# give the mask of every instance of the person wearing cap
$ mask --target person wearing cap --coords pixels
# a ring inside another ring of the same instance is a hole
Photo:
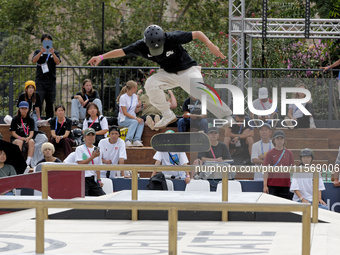
[[[184,101],[182,109],[184,113],[182,118],[179,119],[177,123],[177,127],[179,132],[184,132],[187,130],[187,126],[198,128],[199,131],[204,131],[206,134],[208,130],[208,122],[206,118],[207,116],[206,114],[204,115],[201,114],[201,101],[198,99],[194,98],[191,96]]]
[[[199,151],[197,160],[195,160],[193,164],[196,165],[202,165],[204,162],[209,161],[221,162],[226,160],[230,160],[231,156],[228,147],[223,143],[218,141],[219,137],[219,133],[220,131],[218,127],[209,127],[207,131],[207,134],[209,138],[211,145],[211,147],[209,151],[205,152],[200,152]]]
[[[19,104],[19,108],[17,112],[17,115],[13,117],[10,127],[11,135],[10,139],[12,143],[18,145],[21,151],[27,149],[27,159],[26,161],[27,165],[30,165],[32,160],[35,149],[34,132],[34,120],[28,115],[29,109],[29,103],[25,101],[21,101]]]
[[[55,113],[56,117],[53,118],[49,121],[50,127],[51,136],[49,142],[53,144],[56,148],[61,147],[63,148],[65,159],[72,151],[72,146],[74,145],[74,141],[71,136],[72,121],[68,118],[65,115],[65,107],[62,105],[57,105],[55,108]]]
[[[130,80],[126,84],[122,89],[119,94],[117,98],[117,103],[119,103],[119,107],[118,122],[119,126],[128,128],[128,131],[125,140],[126,147],[136,146],[137,147],[142,147],[143,145],[141,139],[142,134],[144,129],[144,122],[142,118],[136,116],[136,109],[140,104],[140,103],[136,94],[137,90],[137,82]]]
[[[262,87],[260,88],[259,89],[259,94],[258,99],[254,100],[253,103],[253,107],[257,110],[269,110],[272,106],[272,99],[270,99],[268,94],[268,90],[266,87]],[[276,107],[276,110],[272,113],[270,115],[262,116],[254,115],[252,112],[250,115],[251,119],[260,119],[264,122],[270,124],[275,128],[278,122],[278,121],[268,121],[268,119],[278,119],[278,115],[277,113],[278,109]]]
[[[95,141],[96,131],[92,128],[87,128],[84,132],[84,140],[85,144],[77,147],[75,152],[76,154],[75,158],[78,164],[102,165],[101,155],[101,151],[97,146],[95,151],[94,143]],[[106,195],[102,188],[103,184],[100,178],[100,171],[88,170],[85,173],[85,196],[97,196]]]
[[[25,82],[25,92],[20,94],[18,99],[17,106],[18,108],[21,101],[25,101],[29,103],[29,115],[33,118],[35,123],[35,129],[33,130],[38,131],[37,121],[42,119],[40,114],[41,110],[41,101],[39,93],[36,92],[36,85],[34,81],[30,80],[29,80]]]
[[[297,123],[298,124],[294,127],[296,128],[309,128],[313,129],[317,127],[316,126],[314,120],[313,115],[307,116],[309,115],[304,115],[304,113],[294,104],[290,104],[288,108],[288,117],[287,124],[289,127],[293,127],[293,123],[288,119],[294,119]],[[302,103],[303,106],[312,114],[314,113],[313,108],[312,99],[306,103]],[[300,99],[305,98],[306,95],[303,93],[294,93],[294,98]],[[296,87],[306,89],[306,85],[302,82],[296,85]]]
[[[274,132],[272,141],[274,148],[269,151],[266,155],[262,166],[294,166],[294,158],[292,152],[288,149],[285,148],[285,144],[286,140],[284,131],[278,130]],[[263,181],[263,192],[291,200],[292,199],[292,195],[289,190],[290,188],[290,173],[283,173],[277,172],[279,173],[265,173]]]
[[[179,86],[195,98],[200,98],[203,90],[207,88],[204,84],[200,66],[192,59],[182,45],[190,42],[196,38],[205,44],[213,55],[224,59],[225,57],[220,51],[218,47],[212,43],[206,35],[202,31],[185,32],[181,31],[167,32],[157,25],[149,25],[144,32],[144,38],[126,47],[108,52],[102,55],[92,57],[88,62],[91,66],[97,66],[102,60],[126,56],[139,56],[155,62],[160,65],[161,69],[155,74],[146,79],[145,88],[150,100],[151,104],[161,111],[163,118],[155,125],[155,129],[165,128],[169,124],[177,120],[176,115],[170,110],[170,106],[166,100],[163,90],[172,89]],[[220,119],[231,115],[231,111],[225,103],[215,104],[215,98],[207,97],[207,107],[211,113]]]
[[[311,172],[309,173],[295,173],[293,174],[290,188],[290,192],[294,193],[293,201],[304,203],[312,203],[313,195],[313,173]],[[314,154],[312,150],[308,148],[300,150],[300,158],[301,162],[298,166],[306,166],[311,165],[314,158]],[[319,172],[319,189],[318,207],[324,209],[328,210],[326,203],[322,199],[322,190],[325,190],[325,188],[321,174]]]
[[[267,123],[264,123],[259,129],[259,134],[261,139],[252,145],[252,147],[251,162],[257,166],[263,165],[266,154],[271,150],[274,146],[271,140],[272,131],[271,129],[271,125]],[[263,174],[262,172],[256,173],[258,172],[254,173],[254,180],[261,181],[263,181]]]
[[[100,149],[101,153],[101,159],[103,164],[113,165],[124,164],[124,162],[127,158],[125,143],[120,137],[120,130],[118,126],[113,125],[109,129],[109,137],[101,140],[98,145]],[[125,178],[124,171],[101,171],[101,178],[114,178],[122,176]]]
[[[154,156],[155,157],[152,158],[156,160],[155,165],[173,165],[174,167],[180,165],[186,165],[190,162],[189,161],[185,152],[161,152],[157,151]],[[184,180],[186,184],[190,183],[191,178],[190,173],[191,172],[177,171],[165,171],[162,173],[166,176],[171,176],[172,179],[182,179]],[[173,130],[169,130],[164,133],[174,133],[174,131]],[[151,177],[157,174],[158,173],[154,170],[151,176]]]
[[[236,114],[234,123],[231,127],[227,127],[225,130],[225,134],[224,143],[228,146],[229,150],[235,149],[236,150],[239,148],[247,148],[249,152],[249,155],[251,155],[251,150],[254,143],[253,136],[254,138],[254,132],[253,127],[250,126],[249,123],[250,120],[248,116],[241,115],[237,115]]]

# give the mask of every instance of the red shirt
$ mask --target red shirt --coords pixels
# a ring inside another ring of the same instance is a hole
[[[293,166],[294,164],[294,160],[292,152],[290,150],[286,149],[282,157],[278,163],[278,161],[283,151],[284,150],[278,150],[274,148],[267,153],[263,164],[265,166],[269,166],[267,165],[274,166],[276,163],[276,166]],[[290,173],[270,173],[269,172],[268,177],[267,185],[270,186],[290,187]]]

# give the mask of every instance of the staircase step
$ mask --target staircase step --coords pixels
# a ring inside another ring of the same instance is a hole
[[[329,147],[329,139],[327,138],[289,138],[291,137],[287,138],[287,142],[286,147],[288,148],[301,149],[305,148],[316,149],[328,149]]]

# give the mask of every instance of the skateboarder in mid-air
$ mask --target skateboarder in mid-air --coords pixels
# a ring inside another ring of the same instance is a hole
[[[201,68],[189,55],[182,45],[188,43],[194,39],[198,39],[204,43],[214,55],[221,58],[225,58],[217,46],[212,43],[203,32],[199,31],[187,32],[180,31],[168,32],[164,32],[162,28],[156,25],[149,25],[144,32],[144,39],[139,40],[132,44],[123,48],[113,50],[102,55],[93,57],[87,62],[92,66],[97,66],[102,60],[112,58],[122,57],[126,55],[131,56],[140,56],[158,63],[161,67],[157,73],[147,79],[145,85],[145,89],[150,99],[150,103],[161,111],[163,118],[154,127],[159,129],[164,128],[169,124],[177,120],[176,115],[170,109],[169,103],[166,100],[163,90],[168,90],[179,86],[195,98],[201,98],[202,88],[206,88],[203,84],[203,78],[201,72]],[[232,114],[228,106],[222,102],[216,106],[213,98],[207,97],[207,109],[219,119],[228,117]]]

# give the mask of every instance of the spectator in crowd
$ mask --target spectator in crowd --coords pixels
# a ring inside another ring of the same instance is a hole
[[[271,137],[272,134],[271,125],[267,123],[264,123],[259,129],[259,134],[261,139],[252,145],[252,147],[251,162],[257,166],[263,165],[265,157],[268,151],[270,151],[275,146],[272,144]],[[261,181],[263,181],[263,174],[264,173],[260,172],[258,173],[254,173],[254,180]]]
[[[100,141],[98,147],[100,148],[101,154],[102,163],[104,164],[113,165],[124,164],[124,162],[127,158],[125,143],[120,137],[120,130],[118,126],[111,126],[109,129],[109,138],[103,139]],[[109,178],[113,178],[117,177],[124,176],[124,171],[101,171],[101,177]]]
[[[63,163],[70,164],[72,164],[77,163],[75,150],[74,152],[72,152],[64,159]]]
[[[63,148],[65,157],[67,157],[72,151],[72,147],[74,143],[74,142],[71,136],[72,121],[68,118],[65,115],[65,108],[63,105],[59,105],[55,107],[55,113],[56,117],[50,120],[50,128],[51,132],[50,143],[51,143],[56,147],[61,147]]]
[[[41,168],[42,164],[41,163],[49,162],[58,163],[62,163],[62,161],[58,158],[53,156],[53,155],[55,152],[55,148],[53,144],[49,142],[47,142],[43,144],[41,148],[41,152],[43,153],[44,157],[43,159],[38,162],[35,168],[35,172],[41,172]]]
[[[83,164],[102,165],[102,161],[100,155],[101,154],[100,150],[97,146],[95,151],[94,145],[96,133],[93,128],[87,128],[84,132],[84,138],[85,144],[77,147],[75,152],[76,154],[76,160],[78,164]],[[100,171],[88,170],[85,173],[85,196],[97,196],[106,195],[102,188],[103,184],[100,178]]]
[[[209,161],[221,162],[227,160],[231,159],[231,156],[228,148],[225,144],[218,141],[219,137],[219,128],[217,127],[209,127],[207,133],[208,136],[211,144],[211,147],[209,151],[205,152],[200,152],[198,153],[198,157],[193,164],[196,165],[202,165],[204,162]]]
[[[35,83],[36,81],[37,91],[41,98],[41,104],[42,106],[44,99],[46,104],[46,115],[47,119],[53,117],[53,105],[55,100],[56,94],[56,66],[60,64],[61,60],[59,56],[59,52],[52,47],[48,50],[48,55],[46,50],[43,46],[42,48],[35,51],[33,55],[32,62],[37,65],[36,72],[36,76]],[[41,38],[42,44],[44,40],[52,41],[51,35],[47,34],[43,34]]]
[[[8,164],[5,164],[6,160],[7,160],[7,156],[5,151],[1,149],[0,150],[0,178],[4,177],[17,175],[15,170],[13,166]],[[7,190],[7,191],[0,193],[0,195],[14,195],[13,191],[11,190]]]
[[[82,91],[79,92],[70,99],[72,99],[71,108],[71,117],[73,125],[73,126],[77,126],[79,124],[80,118],[85,119],[86,109],[89,103],[93,103],[97,105],[100,113],[101,111],[102,113],[102,103],[100,99],[99,94],[96,90],[93,89],[93,84],[91,80],[89,79],[84,79],[82,87]]]
[[[336,171],[334,174],[334,181],[333,185],[336,187],[340,187],[339,176],[339,171]],[[338,165],[338,170],[340,166],[340,146],[339,149],[337,157],[335,163],[335,165]]]
[[[27,149],[27,159],[26,161],[27,165],[30,165],[32,160],[35,148],[35,144],[34,140],[35,136],[34,129],[34,120],[30,117],[28,113],[29,107],[29,103],[25,101],[21,101],[19,104],[19,108],[16,116],[13,117],[10,128],[11,134],[11,143],[18,145],[21,151]]]
[[[269,98],[268,93],[268,89],[265,87],[261,87],[259,90],[259,98],[253,101],[253,106],[256,110],[260,110],[262,111],[271,109],[272,105],[272,99]],[[252,113],[250,115],[251,119],[259,119],[266,123],[270,124],[274,129],[279,121],[277,120],[272,123],[273,122],[267,119],[278,119],[277,108],[276,109],[272,114],[262,116],[256,115]],[[257,124],[260,125],[260,123]]]
[[[249,117],[242,115],[236,115],[235,118],[236,123],[233,123],[232,127],[227,127],[225,130],[225,136],[224,141],[230,150],[239,148],[240,147],[247,148],[249,152],[249,155],[251,155],[251,150],[254,143],[253,139],[254,135],[253,127],[249,126]]]
[[[96,132],[96,138],[95,145],[97,146],[100,140],[107,137],[107,133],[109,129],[108,127],[108,123],[106,117],[103,116],[99,110],[98,106],[94,103],[89,103],[86,109],[86,118],[84,121],[83,126],[83,130],[85,130],[89,127],[94,129]]]
[[[201,114],[201,104],[200,100],[191,96],[185,100],[182,107],[183,112],[183,118],[179,119],[177,123],[177,127],[179,132],[186,132],[188,125],[190,128],[195,127],[193,128],[198,128],[198,130],[203,131],[207,134],[208,126],[208,122],[206,118],[207,116]]]
[[[185,152],[161,152],[157,151],[154,156],[155,157],[152,158],[156,160],[155,165],[171,165],[176,166],[183,165],[187,165],[189,161],[187,157]],[[189,172],[179,171],[165,171],[162,173],[166,176],[171,176],[172,179],[184,179],[186,184],[190,183],[191,177]],[[169,130],[164,133],[174,133],[174,131],[170,130]],[[156,175],[157,171],[153,171],[152,176]]]
[[[38,128],[37,121],[42,119],[40,114],[41,110],[41,99],[39,93],[36,92],[36,85],[34,81],[30,80],[25,82],[25,92],[20,94],[18,99],[17,106],[18,107],[20,102],[23,101],[27,101],[29,104],[29,114],[31,118],[33,118],[35,126],[34,125],[34,130],[38,132]]]
[[[130,80],[126,84],[121,90],[117,100],[119,104],[119,108],[118,121],[119,126],[126,127],[128,128],[128,132],[125,139],[126,147],[136,146],[141,148],[143,145],[141,139],[142,134],[144,129],[144,123],[143,119],[136,116],[136,108],[139,104],[138,98],[136,94],[137,90],[137,82]]]
[[[286,140],[284,131],[278,130],[274,132],[272,141],[274,148],[269,151],[266,155],[263,164],[265,166],[294,166],[294,160],[292,152],[288,149],[285,148],[285,144]],[[289,191],[290,187],[290,173],[265,173],[263,181],[263,192],[271,194],[280,197],[292,200],[292,195]]]
[[[303,114],[303,112],[294,104],[290,104],[288,110],[288,115],[289,119],[293,119],[297,122],[297,126],[294,128],[316,128],[314,121],[313,115],[308,116]],[[306,103],[302,103],[303,106],[312,114],[315,112],[313,110],[312,99]],[[299,98],[297,99],[305,98],[305,94],[303,93],[296,93],[293,98]],[[295,87],[307,89],[304,83],[300,83]],[[292,127],[294,123],[291,123],[287,122],[288,125]]]
[[[137,93],[137,97],[138,95],[141,102],[136,109],[136,113],[138,113],[138,117],[141,117],[147,126],[152,130],[155,130],[154,125],[159,122],[162,115],[161,111],[160,111],[155,107],[151,104],[149,98],[147,94],[142,95],[143,91],[141,88]],[[177,106],[177,101],[175,96],[172,90],[168,90],[168,94],[165,94],[167,102],[171,103],[170,104],[170,109],[174,110]],[[156,129],[157,132],[160,129]]]
[[[293,201],[304,203],[312,203],[313,197],[313,172],[309,173],[294,173],[292,179],[290,190],[294,194]],[[301,150],[300,157],[301,162],[299,166],[311,165],[314,158],[314,154],[312,150],[308,148]],[[322,199],[322,190],[325,190],[325,188],[322,177],[320,172],[319,175],[319,191],[318,202],[319,206],[317,207],[328,210],[326,203]]]

